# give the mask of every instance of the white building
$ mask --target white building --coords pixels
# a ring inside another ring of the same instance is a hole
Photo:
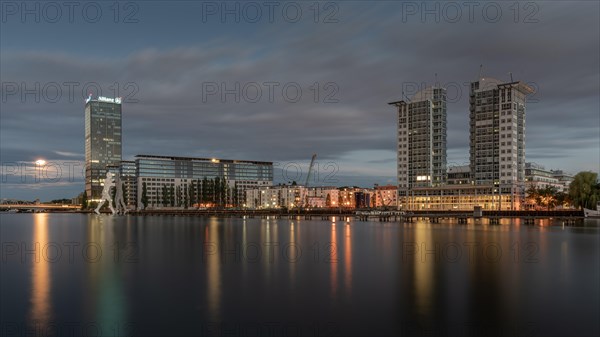
[[[553,187],[559,192],[565,192],[565,184],[559,180],[559,178],[555,177],[552,171],[546,170],[544,166],[536,163],[529,162],[525,164],[526,187],[528,189],[532,187],[537,189],[541,189],[549,187]],[[568,185],[567,188],[568,191]]]
[[[398,190],[397,186],[391,185],[384,186],[375,186],[374,190],[375,206],[378,207],[396,207],[398,202]]]
[[[246,191],[246,198],[245,207],[249,209],[264,209],[295,208],[305,204],[308,197],[307,190],[305,187],[297,185],[278,185],[274,186],[265,186],[248,189]]]
[[[397,123],[398,127],[397,140],[398,159],[397,166],[398,189],[401,196],[408,196],[412,188],[439,186],[445,183],[446,167],[446,90],[442,88],[430,88],[423,90],[414,95],[408,102],[404,100],[388,103],[397,107]]]

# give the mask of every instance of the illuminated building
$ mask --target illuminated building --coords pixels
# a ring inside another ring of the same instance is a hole
[[[398,205],[399,209],[414,210],[426,209],[439,210],[473,210],[474,205],[489,210],[519,210],[524,199],[525,187],[525,110],[526,96],[533,92],[532,88],[519,81],[506,83],[490,78],[482,78],[476,82],[471,83],[469,100],[470,132],[470,167],[457,167],[446,170],[446,95],[444,89],[428,88],[419,93],[408,102],[402,101],[388,103],[398,108]]]
[[[148,155],[137,155],[135,161],[137,172],[137,203],[140,208],[144,194],[144,187],[149,208],[177,207],[182,208],[186,200],[189,207],[211,207],[216,205],[242,207],[246,190],[252,187],[267,186],[272,185],[273,175],[273,163],[269,162],[207,158],[183,157]],[[222,186],[214,187],[212,183],[218,180]]]
[[[120,98],[114,98],[99,97],[94,100],[91,95],[86,101],[85,110],[85,190],[89,201],[98,201],[102,192],[104,180],[106,175],[107,166],[120,164],[122,157],[122,107]]]

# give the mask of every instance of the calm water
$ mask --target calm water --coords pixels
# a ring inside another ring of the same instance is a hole
[[[2,250],[1,273],[1,324],[3,336],[89,335],[120,336],[136,335],[145,336],[208,335],[245,336],[260,334],[265,336],[396,335],[503,335],[518,336],[541,335],[598,335],[600,267],[598,222],[591,220],[572,228],[547,220],[534,226],[526,226],[517,220],[504,219],[500,225],[489,225],[485,222],[460,225],[449,223],[431,224],[420,222],[405,224],[376,222],[269,219],[236,219],[165,217],[122,217],[64,214],[4,214],[0,216]]]

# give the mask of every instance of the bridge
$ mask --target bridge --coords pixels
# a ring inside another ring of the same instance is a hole
[[[0,212],[5,211],[16,210],[20,212],[31,211],[65,211],[78,210],[81,206],[76,205],[54,204],[0,204]]]

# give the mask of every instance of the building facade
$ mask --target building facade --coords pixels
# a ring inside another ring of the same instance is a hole
[[[119,168],[119,172],[122,182],[124,186],[124,196],[126,204],[128,208],[135,209],[137,205],[137,167],[135,161],[121,161]]]
[[[561,170],[551,170],[553,177],[557,179],[562,186],[564,192],[568,192],[570,185],[574,178],[573,175],[570,174]]]
[[[447,118],[446,99],[446,90],[442,88],[435,88],[429,87],[415,94],[408,102],[404,100],[388,103],[397,107],[397,121],[398,125],[397,142],[397,158],[398,198],[405,199],[409,197],[413,189],[445,185],[446,177]]]
[[[511,202],[514,209],[518,209],[520,203],[524,200],[525,188],[525,134],[526,96],[533,92],[532,88],[519,81],[506,83],[493,78],[483,78],[471,83],[470,96],[470,162],[471,176],[475,185],[493,185],[492,194],[511,195]]]
[[[273,177],[273,162],[267,162],[223,159],[144,155],[137,155],[135,162],[137,173],[137,202],[138,208],[157,208],[174,207],[178,208],[195,207],[242,207],[246,191],[251,188],[272,185]]]
[[[448,185],[468,185],[473,183],[471,176],[471,170],[469,165],[464,165],[460,166],[448,167],[447,182]]]
[[[525,198],[525,110],[526,96],[534,90],[522,82],[502,82],[492,78],[482,78],[470,85],[469,107],[470,125],[470,162],[468,166],[460,166],[446,169],[446,91],[441,88],[428,88],[414,96],[409,102],[401,101],[388,103],[398,108],[398,208],[409,210],[473,210],[473,206],[480,206],[484,209],[507,210],[519,210]]]
[[[375,207],[397,207],[398,199],[398,187],[393,185],[377,186],[377,184],[374,188],[374,192],[373,196],[375,201]]]
[[[85,189],[88,200],[94,202],[100,199],[108,166],[119,165],[122,159],[122,107],[120,98],[114,98],[99,97],[94,100],[91,96],[86,100],[85,111]]]
[[[246,200],[244,207],[251,209],[281,209],[283,208],[292,209],[300,207],[305,208],[341,208],[350,209],[375,207],[375,193],[373,189],[369,189],[356,187],[343,187],[339,188],[331,186],[309,187],[308,188],[300,185],[278,185],[276,186],[265,186],[250,189],[246,191]]]
[[[246,190],[246,197],[244,207],[250,209],[279,209],[284,208],[291,209],[301,207],[305,204],[308,197],[307,190],[304,186],[296,185],[278,185],[276,186],[260,186]]]
[[[558,192],[562,192],[566,189],[564,183],[560,182],[558,178],[554,176],[553,172],[545,169],[545,167],[537,163],[527,162],[525,166],[526,188],[528,190],[531,188],[539,189],[543,189],[549,187],[556,189]]]
[[[493,186],[489,185],[447,185],[445,186],[426,188],[416,188],[411,191],[412,195],[408,198],[404,199],[404,203],[399,205],[399,209],[409,210],[458,211],[473,211],[474,206],[481,206],[483,210],[514,210],[513,196],[509,194],[499,194],[493,191]]]
[[[447,133],[446,90],[442,88],[426,88],[413,96],[408,102],[404,101],[391,102],[390,105],[396,106],[398,110],[397,159],[398,188],[401,195],[407,195],[412,188],[423,187],[441,186],[445,183],[446,175],[446,143]]]

